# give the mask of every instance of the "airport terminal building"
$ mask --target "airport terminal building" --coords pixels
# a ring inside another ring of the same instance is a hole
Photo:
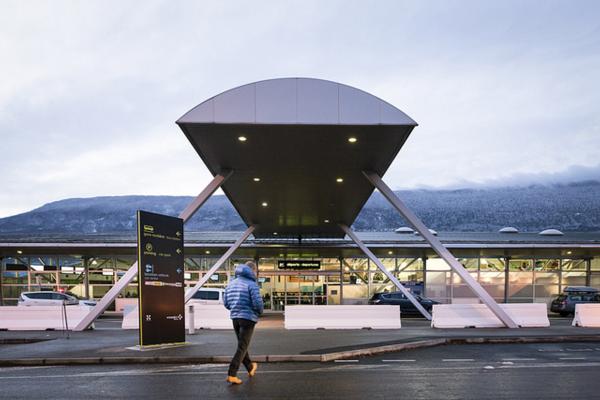
[[[537,233],[439,233],[439,237],[475,279],[499,302],[548,302],[566,286],[583,285],[600,288],[600,235],[588,233],[567,233],[563,235],[541,235]],[[289,304],[366,304],[374,293],[396,290],[391,282],[347,237],[338,239],[263,239],[250,237],[223,267],[209,278],[205,287],[224,287],[232,277],[235,264],[248,260],[256,260],[259,266],[259,282],[267,310],[282,311]],[[127,237],[107,236],[86,236],[74,238],[0,238],[1,276],[1,304],[15,305],[22,291],[59,290],[94,299],[101,299],[136,260],[136,237],[132,235]],[[475,296],[449,266],[434,253],[420,236],[406,228],[393,232],[358,232],[359,236],[397,279],[413,291],[444,303],[471,302]],[[185,283],[191,288],[239,236],[241,232],[186,233]],[[122,297],[137,298],[137,282],[133,281],[122,293]]]
[[[600,234],[567,233],[550,230],[538,233],[519,233],[507,228],[495,233],[437,233],[425,226],[382,179],[418,123],[389,103],[361,90],[335,82],[306,78],[284,78],[256,82],[228,90],[197,105],[176,122],[214,178],[179,215],[185,223],[217,189],[221,188],[248,228],[243,232],[185,232],[185,282],[189,295],[203,286],[224,287],[232,277],[235,263],[254,259],[259,267],[259,281],[266,308],[276,312],[294,304],[365,304],[376,293],[399,290],[429,319],[430,315],[418,303],[412,294],[420,294],[444,303],[482,301],[508,327],[518,327],[497,302],[548,302],[566,286],[585,285],[600,287]],[[22,291],[54,289],[102,300],[76,329],[84,329],[118,297],[137,298],[136,240],[134,236],[83,236],[71,237],[0,237],[1,276],[1,304],[14,304]],[[360,211],[376,188],[412,228],[403,227],[391,232],[354,232],[351,227]]]

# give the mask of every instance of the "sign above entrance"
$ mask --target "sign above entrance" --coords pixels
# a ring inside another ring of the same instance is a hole
[[[313,270],[320,269],[321,266],[320,261],[304,260],[279,260],[278,263],[278,268],[285,270]]]
[[[139,286],[140,346],[154,345],[185,342],[184,299],[184,279],[183,268],[184,262],[183,247],[183,219],[142,211],[138,211],[138,266]]]

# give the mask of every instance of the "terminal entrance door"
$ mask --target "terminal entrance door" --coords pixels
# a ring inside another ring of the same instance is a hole
[[[260,291],[265,305],[265,310],[276,311],[284,311],[287,305],[325,305],[330,304],[328,293],[328,276],[321,271],[304,271],[300,272],[292,271],[285,271],[287,272],[261,273],[259,276]]]

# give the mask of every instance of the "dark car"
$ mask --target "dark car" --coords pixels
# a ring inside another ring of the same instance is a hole
[[[576,304],[585,303],[600,303],[600,294],[598,289],[584,286],[572,286],[564,289],[562,294],[552,301],[550,311],[556,313],[557,313],[564,317],[574,313]]]
[[[369,301],[369,304],[376,305],[400,305],[401,314],[406,315],[420,315],[420,313],[408,298],[403,293],[398,291],[399,292],[379,293],[374,294]],[[434,304],[438,304],[440,303],[420,295],[414,295],[418,302],[430,313]]]

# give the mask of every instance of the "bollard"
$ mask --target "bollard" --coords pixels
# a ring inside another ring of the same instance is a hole
[[[188,323],[188,334],[193,335],[191,334],[195,334],[195,325],[194,310],[194,306],[192,305],[188,305],[188,317],[187,315]]]

